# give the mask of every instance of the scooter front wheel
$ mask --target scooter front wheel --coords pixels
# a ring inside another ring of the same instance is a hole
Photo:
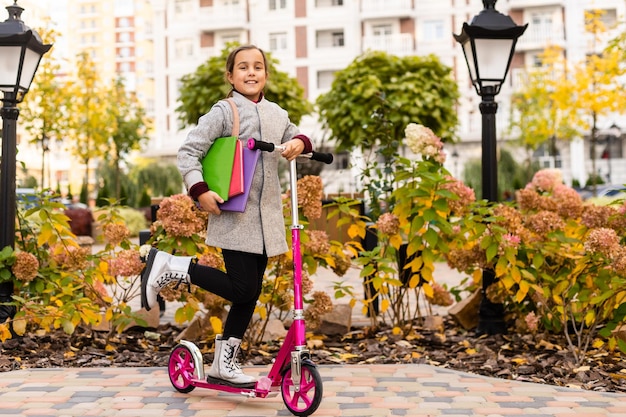
[[[171,383],[176,390],[182,393],[189,393],[196,387],[190,383],[195,373],[195,365],[191,351],[185,345],[177,345],[171,353],[169,358],[168,367],[168,372]]]
[[[296,391],[294,382],[292,376],[291,367],[287,368],[283,375],[281,389],[283,400],[287,408],[296,416],[308,416],[315,412],[319,406],[321,402],[323,391],[322,379],[315,365],[309,362],[303,362],[301,368],[301,377],[299,383],[300,389]]]

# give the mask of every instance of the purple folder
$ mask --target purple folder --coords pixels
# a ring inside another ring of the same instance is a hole
[[[229,198],[227,201],[220,205],[221,210],[229,211],[244,212],[247,204],[251,185],[255,170],[261,150],[251,150],[244,146],[243,149],[243,164],[244,186],[244,193]]]

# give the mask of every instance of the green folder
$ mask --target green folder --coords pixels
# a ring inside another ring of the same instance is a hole
[[[217,138],[209,149],[206,155],[202,160],[203,177],[210,190],[215,192],[225,201],[227,201],[229,192],[233,166],[236,143],[238,139],[236,136]]]

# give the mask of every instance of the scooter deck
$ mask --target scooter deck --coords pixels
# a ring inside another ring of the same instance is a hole
[[[207,383],[211,384],[227,386],[229,387],[243,389],[254,389],[256,385],[256,382],[249,383],[243,384],[237,384],[231,383],[225,380],[208,376],[207,379]]]
[[[271,380],[268,378],[261,378],[257,383],[247,387],[237,387],[225,384],[223,380],[212,378],[209,377],[207,380],[193,379],[189,382],[196,387],[215,390],[225,392],[244,395],[250,397],[265,398],[278,392],[273,390]]]

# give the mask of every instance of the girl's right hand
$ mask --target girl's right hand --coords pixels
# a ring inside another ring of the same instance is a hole
[[[218,203],[223,203],[224,201],[218,194],[213,191],[209,191],[202,194],[198,197],[198,201],[202,209],[212,214],[218,215],[221,214],[221,210],[219,208]]]

